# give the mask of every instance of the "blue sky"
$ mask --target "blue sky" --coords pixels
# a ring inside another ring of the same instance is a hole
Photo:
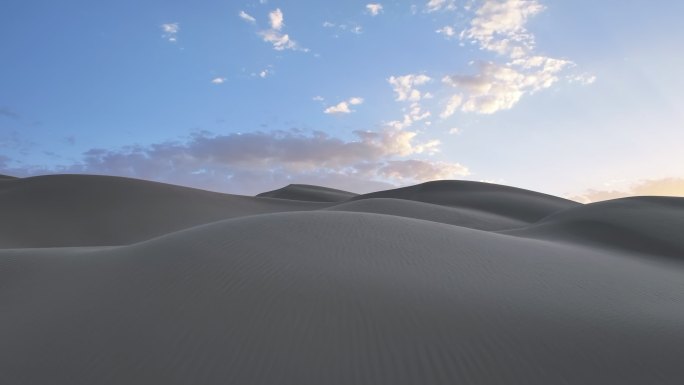
[[[684,170],[683,55],[684,28],[679,18],[684,8],[682,2],[521,0],[342,1],[120,1],[114,2],[5,0],[0,15],[0,173],[22,176],[68,172],[131,176],[228,192],[251,194],[293,183],[311,183],[363,192],[437,179],[484,180],[589,200],[641,192],[684,194]]]

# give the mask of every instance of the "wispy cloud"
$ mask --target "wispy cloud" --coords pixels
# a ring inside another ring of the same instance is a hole
[[[422,99],[423,95],[417,88],[431,81],[431,78],[423,74],[408,74],[401,76],[392,76],[387,80],[392,86],[396,96],[396,101],[418,101]]]
[[[227,79],[224,77],[215,77],[217,78],[213,78],[211,81],[212,84],[221,84],[225,83]]]
[[[284,17],[282,12],[279,8],[269,13],[269,17],[270,29],[265,30],[258,32],[264,41],[272,44],[274,49],[279,51],[288,50],[296,50],[308,52],[308,49],[302,47],[295,41],[290,38],[289,35],[281,32],[284,25]]]
[[[348,114],[354,112],[349,106],[355,105],[359,105],[363,103],[364,99],[360,97],[353,97],[345,101],[340,102],[335,105],[327,107],[324,111],[325,114]]]
[[[383,11],[383,7],[382,4],[378,3],[370,3],[366,5],[366,9],[369,14],[373,16],[377,16],[378,15]]]
[[[509,55],[514,58],[519,58],[529,53],[534,47],[534,36],[527,31],[525,26],[529,19],[546,9],[536,0],[485,0],[475,13],[475,17],[471,20],[470,27],[462,32],[462,38],[476,42],[483,49],[495,52],[504,55]]]
[[[425,6],[425,11],[429,13],[438,11],[445,10],[451,11],[457,9],[457,7],[454,0],[429,0]]]
[[[271,75],[272,73],[272,71],[271,70],[267,68],[259,72],[259,77],[264,78],[265,78]]]
[[[456,36],[456,31],[453,27],[449,26],[445,26],[441,28],[436,30],[435,32],[444,36],[447,38],[451,38],[455,36]]]
[[[460,93],[453,96],[442,114],[446,118],[455,112],[455,108],[460,106],[462,111],[484,114],[491,114],[501,110],[507,110],[516,105],[525,94],[536,92],[550,87],[559,80],[558,73],[568,66],[570,62],[563,60],[543,57],[539,61],[530,59],[525,65],[520,66],[502,65],[491,62],[478,63],[478,73],[470,75],[455,75],[447,76],[442,79],[443,83],[458,89]]]
[[[328,21],[324,21],[322,24],[323,27],[334,30],[337,32],[333,37],[339,37],[339,33],[348,32],[359,35],[359,34],[363,33],[363,27],[358,24],[353,22],[347,23],[339,23],[339,24]]]
[[[255,18],[244,11],[241,10],[239,13],[239,17],[244,20],[250,23],[254,24],[256,23],[256,19]]]
[[[180,27],[179,23],[173,22],[175,23],[166,23],[161,25],[160,28],[161,28],[163,33],[162,37],[170,42],[176,42],[178,33],[180,31]]]
[[[476,62],[477,70],[475,74],[456,74],[443,77],[442,82],[457,89],[458,93],[452,95],[446,103],[440,117],[446,118],[452,115],[458,110],[482,114],[490,114],[511,108],[517,104],[524,95],[549,88],[561,79],[561,72],[576,65],[572,61],[535,54],[535,38],[526,28],[529,19],[546,9],[536,0],[483,0],[475,11],[468,27],[460,33],[460,38],[478,46],[482,50],[492,52],[501,56],[504,60]],[[446,35],[454,31],[442,29],[437,31]],[[577,78],[578,83],[585,78]],[[592,77],[586,77],[587,81]]]

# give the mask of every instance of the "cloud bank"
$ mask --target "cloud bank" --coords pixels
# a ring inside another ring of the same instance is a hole
[[[428,155],[438,151],[439,141],[417,142],[415,132],[388,129],[381,131],[355,131],[353,140],[346,141],[316,130],[307,134],[295,131],[278,131],[220,135],[203,132],[195,134],[184,141],[174,141],[145,145],[135,145],[115,150],[92,149],[84,153],[81,162],[50,169],[35,167],[11,167],[8,159],[0,158],[0,173],[22,176],[52,173],[81,173],[125,176],[185,185],[212,190],[246,194],[255,194],[290,183],[311,183],[362,192],[436,179],[453,178],[469,175],[468,168],[457,163],[437,162],[426,159],[407,159],[415,156]]]

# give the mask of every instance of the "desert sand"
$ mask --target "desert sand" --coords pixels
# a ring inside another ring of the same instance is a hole
[[[583,205],[569,200],[507,186],[465,181],[441,181],[363,195],[315,186],[293,185],[252,197],[217,193],[134,179],[80,175],[57,175],[26,178],[0,178],[0,384],[250,384],[317,385],[530,384],[684,384],[684,198],[634,197]]]

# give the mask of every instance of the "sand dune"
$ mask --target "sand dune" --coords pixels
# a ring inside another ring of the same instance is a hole
[[[412,200],[422,202],[478,210],[527,222],[533,222],[541,219],[555,212],[577,206],[580,203],[560,198],[527,190],[506,186],[486,183],[466,181],[435,181],[407,187],[356,196],[351,200],[356,200],[372,198],[388,198]]]
[[[574,242],[594,247],[606,247],[645,254],[666,256],[678,258],[684,261],[684,198],[666,197],[635,197],[611,200],[584,205],[555,213],[531,226],[506,232],[513,235]]]
[[[129,244],[197,225],[234,217],[273,212],[316,209],[325,206],[313,202],[291,201],[216,193],[159,183],[126,178],[85,175],[52,175],[29,178],[7,180],[0,183],[0,248],[74,246],[117,245]]]
[[[329,188],[318,186],[299,184],[291,184],[283,188],[258,194],[257,197],[266,197],[282,199],[307,201],[322,202],[342,202],[352,198],[358,194],[336,189]]]
[[[121,227],[120,246],[0,249],[0,382],[11,384],[393,384],[544,384],[681,384],[684,377],[684,266],[681,259],[684,213],[684,198],[633,198],[583,205],[523,190],[468,182],[441,182],[358,196],[342,202],[317,202],[218,194],[123,178],[57,176],[1,181],[0,207],[3,239],[7,244],[50,240],[75,233],[70,242],[93,240],[83,227],[96,227],[102,239],[114,239],[116,226]],[[35,234],[6,233],[8,220],[18,221],[23,211],[30,221],[45,221]],[[148,229],[142,242],[124,240],[140,229]],[[61,225],[69,229],[54,237],[47,230]],[[184,228],[176,232],[153,228],[169,224]],[[168,213],[176,204],[180,213]]]
[[[522,221],[480,210],[462,207],[452,207],[402,199],[382,198],[368,198],[360,200],[346,202],[324,209],[332,211],[342,211],[371,213],[392,215],[425,220],[476,229],[487,230],[499,230],[520,228],[527,225],[527,222]]]

